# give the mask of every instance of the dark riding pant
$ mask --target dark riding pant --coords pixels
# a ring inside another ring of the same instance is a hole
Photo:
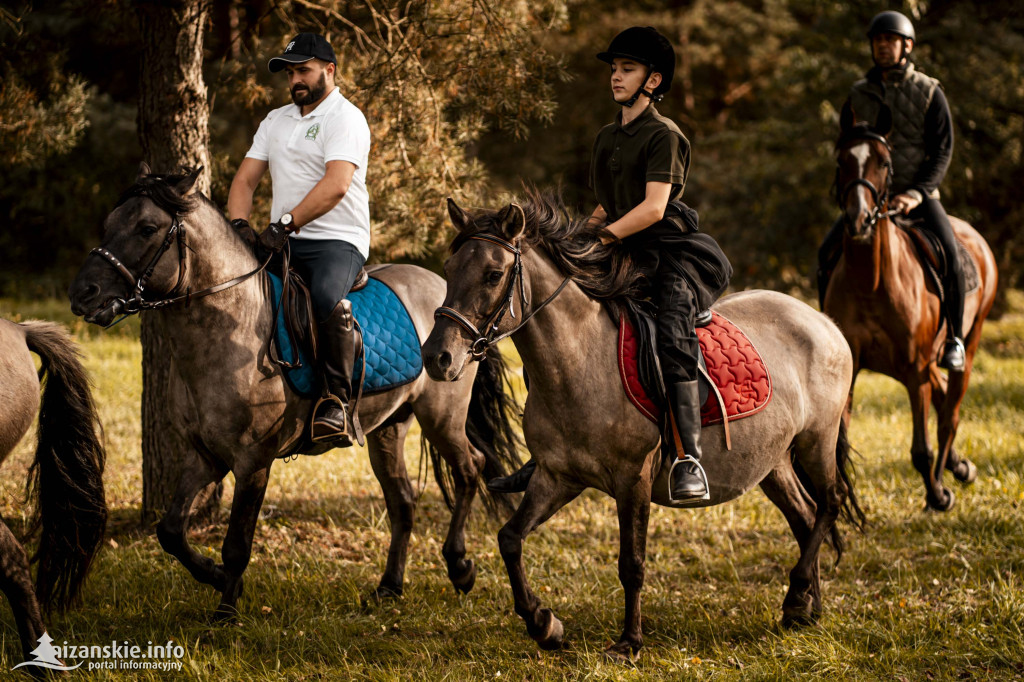
[[[337,240],[321,240],[289,239],[290,263],[308,285],[316,318],[319,323],[325,322],[331,315],[338,303],[347,296],[360,270],[365,263],[365,259],[355,246],[348,242]],[[281,257],[278,253],[268,266],[273,270],[280,267]]]

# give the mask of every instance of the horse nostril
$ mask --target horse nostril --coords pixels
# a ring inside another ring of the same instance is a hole
[[[435,363],[438,368],[442,370],[447,370],[452,364],[452,356],[448,351],[443,351],[435,357]]]

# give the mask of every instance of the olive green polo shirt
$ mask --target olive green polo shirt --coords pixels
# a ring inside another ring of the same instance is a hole
[[[590,174],[590,186],[594,189],[597,201],[607,212],[609,222],[616,221],[645,200],[647,182],[665,182],[673,185],[669,201],[679,199],[682,195],[690,163],[690,146],[688,140],[674,122],[658,113],[653,105],[649,105],[644,112],[624,126],[621,123],[621,112],[617,115],[616,122],[605,126],[599,133],[593,147]]]

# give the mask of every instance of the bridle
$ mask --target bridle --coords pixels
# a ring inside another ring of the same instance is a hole
[[[840,189],[839,184],[840,169],[837,164],[835,183],[836,199],[843,216],[843,220],[848,223],[850,219],[845,209],[850,192],[858,186],[863,186],[869,191],[874,202],[874,206],[865,224],[866,230],[872,230],[880,220],[889,218],[899,213],[896,209],[883,211],[883,206],[887,205],[889,197],[892,178],[892,166],[891,161],[886,165],[886,175],[884,184],[881,191],[865,177],[857,177],[847,183]],[[855,137],[851,137],[850,140],[874,140],[882,143],[891,154],[891,147],[887,139],[883,136],[871,131],[865,130],[857,133]]]
[[[524,327],[532,317],[554,300],[571,280],[567,275],[557,289],[539,305],[527,314],[524,313],[528,304],[522,272],[522,251],[516,244],[489,233],[480,233],[471,236],[467,239],[482,241],[496,245],[513,254],[514,259],[508,284],[500,302],[492,312],[487,315],[482,326],[483,332],[474,325],[466,316],[449,306],[442,306],[436,309],[434,315],[435,319],[445,317],[456,322],[474,339],[468,352],[474,360],[480,360],[484,358],[489,347],[512,335]],[[516,327],[502,334],[498,334],[498,328],[506,315],[516,318],[513,304],[517,288],[519,293],[521,311],[524,315],[522,320]]]
[[[89,253],[97,255],[113,266],[132,288],[131,294],[126,298],[115,298],[107,305],[114,309],[114,315],[119,317],[104,327],[111,327],[128,317],[141,311],[159,309],[183,302],[188,306],[191,300],[219,292],[237,285],[262,271],[270,261],[269,254],[258,268],[248,273],[225,282],[194,293],[188,288],[183,294],[173,295],[180,290],[187,274],[187,264],[186,253],[188,248],[185,229],[180,220],[176,213],[172,215],[171,225],[160,247],[150,260],[140,276],[136,277],[113,253],[102,247],[96,247]],[[148,282],[164,254],[168,252],[175,240],[178,248],[178,278],[176,284],[168,293],[172,297],[155,300],[147,300],[142,296]]]

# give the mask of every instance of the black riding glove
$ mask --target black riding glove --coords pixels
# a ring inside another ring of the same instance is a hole
[[[290,232],[287,227],[277,222],[272,222],[259,236],[259,242],[262,248],[268,252],[273,253],[279,253],[287,242]]]
[[[231,221],[231,225],[235,230],[251,248],[255,248],[258,239],[257,235],[250,225],[248,221],[240,218]]]

